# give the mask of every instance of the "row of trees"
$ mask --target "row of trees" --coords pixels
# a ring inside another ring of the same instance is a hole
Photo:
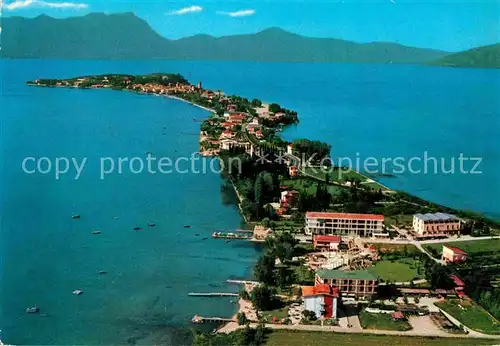
[[[323,160],[324,158],[330,158],[331,145],[320,141],[314,140],[314,141],[307,139],[297,139],[293,141],[294,151],[301,155],[305,155],[306,160],[310,160],[309,162],[313,164],[319,163],[323,161],[323,164],[328,164],[327,160]]]

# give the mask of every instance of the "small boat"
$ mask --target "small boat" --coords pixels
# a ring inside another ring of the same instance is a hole
[[[148,227],[154,227],[157,225],[154,223],[148,223]]]
[[[82,290],[78,289],[75,290],[71,293],[74,295],[80,295],[84,292]]]
[[[198,233],[193,234],[196,236],[200,236],[200,234]]]
[[[202,238],[202,240],[207,240],[208,238],[209,237],[206,237]]]
[[[101,231],[97,230],[95,230],[91,232],[93,233],[91,234],[98,235],[96,234],[101,234]]]
[[[98,274],[102,274],[100,275],[105,274],[108,272],[104,270],[100,270],[99,269]]]
[[[142,229],[141,227],[137,226],[133,228],[133,230],[138,231]]]
[[[188,225],[184,225],[184,228],[190,228],[192,226]]]
[[[118,216],[113,217],[114,220],[117,220],[121,218]]]
[[[34,306],[35,307],[30,307],[26,309],[26,313],[37,313],[41,310],[38,307]]]
[[[79,219],[82,217],[80,215],[76,214],[74,215],[72,215],[72,219]]]

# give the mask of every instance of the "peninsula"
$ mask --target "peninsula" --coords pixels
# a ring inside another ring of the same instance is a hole
[[[192,84],[180,74],[155,73],[141,76],[109,74],[60,79],[42,79],[26,82],[31,86],[119,90],[175,98],[203,108],[211,113],[200,125],[200,155],[217,157],[223,166],[223,176],[227,182],[222,189],[234,189],[238,197],[240,210],[247,224],[253,227],[252,241],[263,241],[266,250],[253,269],[256,281],[240,281],[244,286],[239,295],[239,313],[232,318],[195,316],[192,322],[215,321],[229,321],[220,331],[229,332],[239,329],[235,334],[262,340],[262,324],[271,329],[294,329],[305,333],[314,331],[365,334],[385,334],[393,338],[415,336],[491,338],[499,338],[500,314],[499,265],[498,248],[500,223],[476,213],[448,208],[384,186],[363,173],[336,166],[331,163],[330,145],[310,139],[299,139],[287,143],[280,135],[283,127],[299,122],[298,113],[279,105],[203,88],[202,83]],[[209,345],[208,337],[196,335],[194,345]],[[235,241],[247,241],[250,236],[234,236]],[[209,296],[224,295],[228,293],[202,293]],[[222,345],[231,343],[221,336]],[[232,167],[236,157],[239,167]]]

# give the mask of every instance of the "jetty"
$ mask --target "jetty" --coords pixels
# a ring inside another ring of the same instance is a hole
[[[230,279],[225,281],[227,282],[225,283],[232,284],[252,284],[256,285],[260,283],[256,281],[244,280],[236,280]]]
[[[236,297],[240,296],[236,293],[220,292],[214,292],[212,293],[191,293],[187,294],[190,296],[207,297]]]
[[[212,235],[213,238],[231,239],[242,240],[250,240],[252,237],[249,235],[244,234],[240,233],[224,232],[214,232]]]
[[[213,317],[205,317],[197,315],[196,315],[191,319],[192,323],[199,324],[201,324],[205,322],[231,322],[235,321],[231,318]]]

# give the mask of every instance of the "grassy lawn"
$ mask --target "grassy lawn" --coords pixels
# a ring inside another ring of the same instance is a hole
[[[366,178],[356,172],[351,170],[347,170],[337,167],[324,170],[324,169],[317,167],[303,167],[304,172],[310,175],[324,180],[327,172],[329,175],[329,180],[335,182],[344,182],[348,179],[353,179],[361,181],[361,182],[366,181]]]
[[[281,307],[283,308],[267,311],[262,311],[262,316],[267,319],[268,322],[272,322],[274,316],[275,317],[279,319],[277,320],[281,320],[288,317],[288,313],[289,307],[287,306]]]
[[[363,334],[301,331],[274,331],[267,336],[266,345],[271,346],[329,346],[348,345],[357,346],[361,345],[366,346],[390,345],[399,346],[455,346],[492,345],[496,344],[495,340],[455,338],[437,338],[415,337],[407,337]]]
[[[391,315],[382,313],[378,314],[368,313],[369,312],[362,311],[359,316],[361,326],[365,329],[395,330],[396,331],[406,331],[412,329],[411,325],[406,321],[393,321]]]
[[[296,190],[300,192],[302,191],[311,196],[315,196],[317,188],[318,182],[312,179],[302,178],[296,178],[294,179],[287,179],[282,181],[280,185],[286,185],[291,189]],[[339,186],[333,185],[328,185],[328,192],[333,195],[338,195],[344,188]]]
[[[329,181],[339,183],[344,183],[349,180],[357,180],[361,182],[366,182],[362,185],[375,191],[380,189],[385,190],[387,189],[375,181],[371,182],[367,182],[367,178],[355,171],[343,169],[338,167],[330,168],[326,170],[318,167],[304,167],[303,170],[305,173],[325,181],[326,174],[328,173]]]
[[[289,187],[289,189],[291,189],[296,190],[300,192],[302,191],[309,195],[315,195],[316,193],[316,189],[317,183],[310,179],[306,179],[299,178],[295,179],[286,179],[281,182],[281,185],[285,185]]]
[[[297,277],[297,278],[296,282],[302,285],[314,285],[314,276],[315,276],[314,272],[308,270],[307,267],[303,266],[292,266],[291,269],[293,269]]]
[[[481,252],[498,251],[500,248],[500,239],[489,239],[485,240],[467,241],[458,242],[454,242],[435,244],[431,244],[425,245],[425,248],[435,248],[440,254],[442,251],[442,245],[448,245],[457,247],[469,253],[469,254],[473,254],[477,252]]]
[[[500,334],[500,321],[498,321],[485,310],[474,302],[467,301],[460,305],[458,299],[451,299],[443,302],[436,303],[436,305],[457,319],[464,325],[476,331],[488,334]],[[459,307],[463,306],[463,308]]]
[[[407,282],[416,279],[422,278],[422,275],[418,274],[417,267],[420,262],[412,259],[402,259],[395,261],[383,260],[375,263],[375,265],[369,269],[373,274],[381,278],[386,281],[399,282]]]

